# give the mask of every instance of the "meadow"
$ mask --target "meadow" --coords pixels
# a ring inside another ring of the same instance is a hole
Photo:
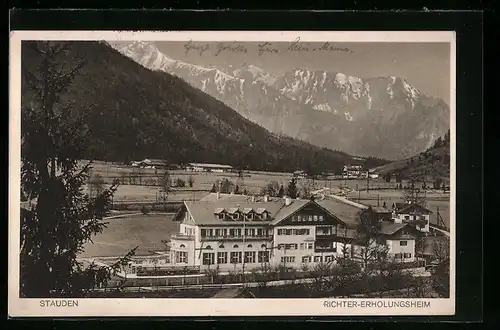
[[[172,221],[173,214],[156,214],[152,213],[147,215],[132,215],[127,217],[110,219],[104,220],[109,223],[106,228],[99,234],[93,238],[93,243],[89,242],[84,247],[85,251],[79,257],[93,257],[120,256],[125,254],[132,249],[139,245],[135,255],[150,255],[154,251],[165,251],[165,246],[161,240],[168,240],[170,235],[179,231],[179,224]]]

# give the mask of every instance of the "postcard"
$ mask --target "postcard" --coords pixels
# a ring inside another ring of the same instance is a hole
[[[8,305],[10,317],[205,316],[364,316],[455,315],[455,173],[456,59],[455,34],[451,31],[379,32],[345,31],[12,31],[10,36],[9,253]]]

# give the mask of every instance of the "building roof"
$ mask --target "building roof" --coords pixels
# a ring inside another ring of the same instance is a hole
[[[228,165],[217,164],[199,163],[189,163],[190,166],[197,167],[215,168],[224,168],[229,169],[233,168],[232,166]]]
[[[247,224],[258,224],[269,223],[269,221],[255,221],[231,220],[227,220],[219,219],[217,215],[214,212],[215,209],[224,209],[232,212],[236,212],[236,210],[241,210],[248,208],[255,210],[263,209],[270,213],[272,219],[284,205],[284,203],[268,202],[251,202],[242,204],[237,202],[221,200],[216,202],[208,202],[204,201],[192,202],[184,202],[185,206],[191,214],[196,225],[214,225]]]
[[[382,222],[381,224],[380,233],[384,234],[385,235],[392,235],[396,233],[398,231],[408,225],[405,223],[398,223]]]
[[[377,213],[390,213],[392,212],[391,209],[387,208],[388,207],[372,206],[372,210]]]
[[[222,201],[246,203],[247,202],[264,202],[264,196],[254,196],[234,194],[229,194],[219,193],[219,195],[216,193],[211,193],[199,200],[205,202],[211,202]],[[283,198],[275,197],[268,197],[268,202],[279,202],[284,200]]]
[[[361,210],[357,207],[347,204],[337,200],[327,199],[322,200],[316,200],[316,203],[325,209],[330,213],[338,218],[343,222],[349,227],[354,227],[358,224],[357,217]]]
[[[396,202],[398,203],[394,203],[396,213],[400,213],[411,212],[413,208],[413,213],[417,213],[415,212],[418,208],[421,213],[432,214],[433,212],[423,206],[419,204],[414,204],[404,203]]]

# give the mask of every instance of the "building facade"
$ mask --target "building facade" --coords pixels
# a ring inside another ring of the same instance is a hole
[[[359,257],[358,252],[366,248],[361,242],[356,226],[356,216],[360,209],[343,203],[331,200],[302,200],[289,198],[255,201],[237,201],[225,200],[221,198],[210,201],[185,202],[173,220],[180,223],[180,232],[172,235],[170,242],[170,263],[175,266],[196,266],[203,270],[217,268],[221,271],[244,271],[265,266],[281,266],[299,269],[313,266],[319,263],[334,262],[338,257],[347,253],[354,259]],[[403,262],[415,260],[415,239],[410,231],[405,232],[407,224],[382,221],[379,244],[387,248],[390,255]]]
[[[431,229],[429,228],[430,222],[430,217],[433,212],[429,210],[421,205],[417,204],[405,203],[394,203],[392,209],[392,218],[393,222],[398,223],[414,223],[417,230],[427,233]]]

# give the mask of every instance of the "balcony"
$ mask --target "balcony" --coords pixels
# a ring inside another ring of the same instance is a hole
[[[318,253],[325,252],[337,252],[337,247],[331,246],[320,246],[316,245],[314,249],[314,251]]]
[[[230,235],[223,236],[217,235],[219,236],[205,236],[201,237],[201,241],[232,241],[232,240],[236,241],[247,240],[245,241],[256,240],[268,240],[273,238],[273,236],[271,235],[256,235],[248,236],[238,235],[234,235],[230,236]]]
[[[189,235],[181,233],[176,233],[171,235],[171,239],[184,240],[194,240],[195,237],[193,235]]]

